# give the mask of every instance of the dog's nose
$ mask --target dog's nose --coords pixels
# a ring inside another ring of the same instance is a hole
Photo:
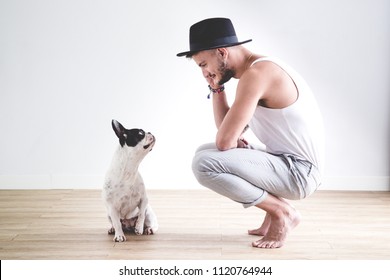
[[[151,138],[154,142],[155,139],[154,135],[152,133],[148,132],[147,134],[150,140]]]

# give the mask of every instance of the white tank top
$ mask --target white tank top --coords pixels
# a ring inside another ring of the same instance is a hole
[[[294,155],[300,159],[307,160],[317,167],[321,173],[323,168],[324,148],[324,128],[321,114],[316,101],[309,87],[299,74],[280,60],[275,58],[266,57],[255,60],[251,66],[262,61],[269,61],[274,63],[283,69],[291,78],[295,84],[298,91],[298,99],[291,105],[282,109],[272,109],[261,106],[257,107],[249,125],[251,129],[258,139],[266,146],[267,152],[274,154],[290,154]]]

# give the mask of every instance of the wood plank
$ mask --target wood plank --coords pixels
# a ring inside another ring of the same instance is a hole
[[[0,190],[0,259],[141,259],[282,259],[390,259],[390,192],[369,192],[319,191],[305,200],[292,202],[301,213],[303,217],[301,224],[292,232],[283,248],[272,250],[251,248],[251,243],[260,237],[247,235],[247,230],[259,227],[265,214],[255,207],[247,209],[208,190],[148,190],[149,200],[157,215],[160,226],[159,232],[152,236],[143,236],[127,235],[127,242],[115,243],[107,232],[109,225],[99,190]]]

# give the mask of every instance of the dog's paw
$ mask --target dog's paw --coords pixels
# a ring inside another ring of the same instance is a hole
[[[119,236],[115,236],[113,240],[113,241],[118,242],[125,242],[126,241],[126,237],[123,235],[117,235]]]
[[[148,227],[144,229],[144,234],[147,235],[153,235],[154,233],[152,228]]]
[[[115,230],[112,226],[108,231],[108,234],[111,235],[115,234]]]
[[[143,234],[143,230],[139,228],[135,227],[137,228],[134,228],[134,233],[137,235],[142,235]]]

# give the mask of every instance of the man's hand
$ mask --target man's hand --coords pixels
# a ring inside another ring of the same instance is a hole
[[[238,139],[237,144],[237,148],[248,148],[249,143],[243,138],[239,138],[241,139]]]
[[[210,74],[206,77],[205,78],[207,82],[210,86],[211,88],[216,89],[220,87],[220,86],[215,79],[215,75],[210,75]]]

